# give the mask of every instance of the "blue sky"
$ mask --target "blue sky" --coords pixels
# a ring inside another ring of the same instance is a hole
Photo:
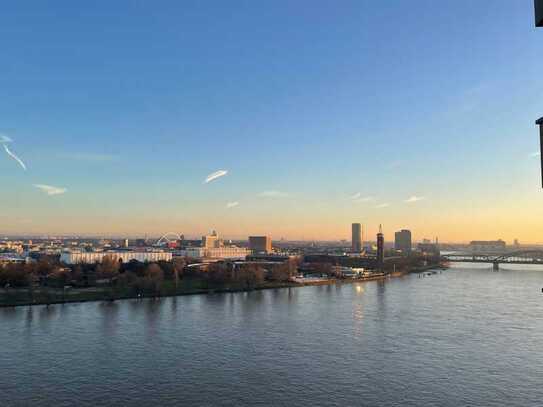
[[[380,222],[390,235],[398,227],[410,227],[418,238],[440,235],[442,239],[460,241],[475,238],[499,238],[538,241],[537,231],[543,226],[526,216],[540,218],[541,200],[538,159],[529,156],[539,148],[534,120],[543,114],[543,31],[533,27],[533,1],[377,1],[171,2],[13,2],[4,6],[0,19],[0,90],[0,132],[14,139],[10,146],[28,165],[26,173],[6,155],[0,155],[0,232],[56,233],[155,234],[172,230],[195,236],[215,227],[227,236],[242,237],[252,233],[270,233],[274,237],[323,239],[348,237],[350,221],[364,222],[372,234]],[[67,188],[66,193],[49,197],[32,184],[44,184]],[[230,174],[210,184],[201,183],[207,174],[225,168]],[[285,196],[265,199],[258,194],[272,189]],[[349,198],[356,193],[372,199],[360,203]],[[412,205],[403,202],[413,195],[426,198]],[[227,202],[239,201],[237,208],[226,209]]]

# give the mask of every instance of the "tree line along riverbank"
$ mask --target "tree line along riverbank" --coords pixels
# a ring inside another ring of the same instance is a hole
[[[135,261],[120,263],[106,256],[102,263],[74,265],[68,266],[60,263],[54,258],[43,258],[36,262],[8,264],[0,267],[0,299],[0,307],[94,301],[112,301],[120,299],[159,297],[257,290],[320,284],[334,284],[340,282],[364,281],[402,275],[411,272],[416,272],[428,267],[412,261],[402,263],[401,267],[389,266],[381,273],[373,273],[357,279],[347,278],[328,263],[319,263],[314,265],[314,269],[321,278],[296,280],[301,259],[290,259],[280,263],[263,265],[253,262],[220,262],[208,264],[205,268],[191,267],[192,259],[176,258],[170,262],[142,263]]]

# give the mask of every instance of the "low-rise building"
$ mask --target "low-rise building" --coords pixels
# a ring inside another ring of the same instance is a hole
[[[222,247],[207,248],[205,247],[188,247],[177,252],[181,256],[185,256],[190,258],[199,259],[209,258],[210,259],[244,259],[250,254],[250,250],[245,248],[241,248],[236,246],[224,246]]]
[[[90,264],[101,263],[106,256],[108,256],[119,261],[128,262],[135,260],[141,262],[172,261],[172,253],[168,252],[126,251],[115,251],[93,252],[78,252],[70,251],[61,253],[60,260],[66,264]]]
[[[249,249],[254,253],[272,253],[272,242],[271,237],[267,236],[250,236],[248,240],[249,240]]]
[[[469,245],[470,250],[475,253],[489,253],[502,252],[506,250],[506,244],[502,239],[494,241],[471,241]]]
[[[440,248],[438,244],[434,243],[419,243],[417,247],[418,247],[419,252],[423,255],[428,256],[440,256]]]

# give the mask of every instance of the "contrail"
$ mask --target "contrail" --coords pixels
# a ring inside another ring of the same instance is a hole
[[[26,171],[27,170],[26,166],[22,160],[10,151],[6,144],[3,144],[3,146],[7,154],[19,163],[22,168]]]
[[[35,187],[43,191],[49,195],[55,195],[64,194],[67,190],[66,188],[62,188],[48,185],[44,184],[34,184]]]
[[[421,196],[412,196],[410,197],[403,202],[410,203],[415,203],[421,201],[425,199],[425,197]]]
[[[6,136],[7,135],[0,134],[0,142],[1,144],[10,143],[13,141],[10,137]]]
[[[233,208],[239,205],[239,202],[237,201],[233,202],[228,202],[226,206],[228,209]]]
[[[204,181],[204,183],[208,183],[219,178],[224,176],[227,175],[228,171],[226,170],[219,170],[217,171],[212,173],[208,175]]]

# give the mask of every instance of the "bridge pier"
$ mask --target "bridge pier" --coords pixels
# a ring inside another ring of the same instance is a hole
[[[493,263],[493,271],[499,271],[499,262],[495,261]]]

